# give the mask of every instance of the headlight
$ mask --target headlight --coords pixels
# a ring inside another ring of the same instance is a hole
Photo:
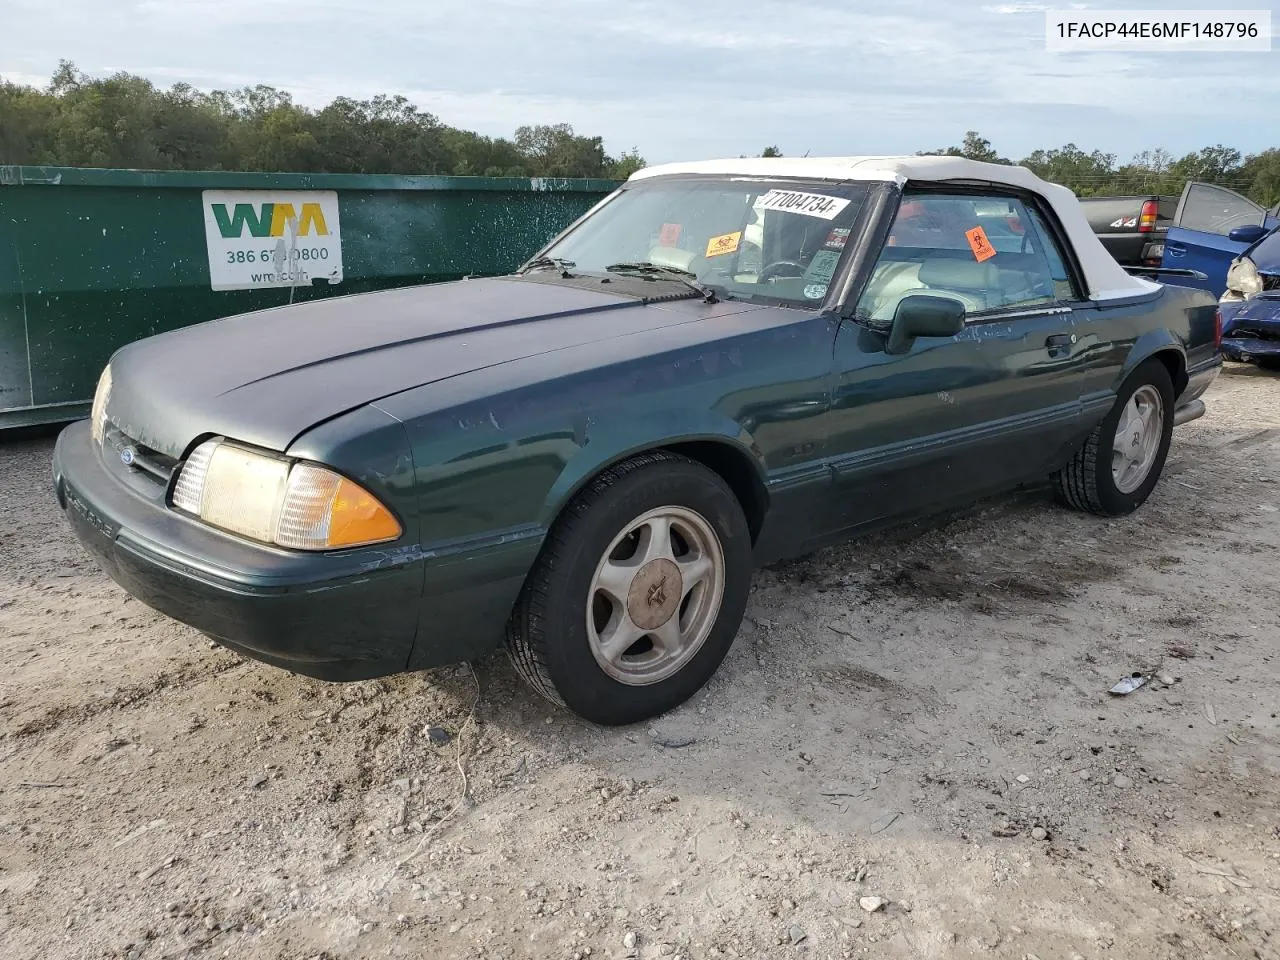
[[[1233,261],[1227,273],[1227,291],[1223,298],[1229,300],[1247,300],[1261,293],[1263,289],[1263,281],[1253,261],[1247,257],[1241,257]]]
[[[110,365],[107,365],[101,373],[95,393],[90,413],[91,427],[91,436],[94,442],[101,444],[104,435],[105,425],[105,410],[112,386],[112,375]]]
[[[325,550],[367,545],[397,539],[403,527],[383,504],[356,483],[322,466],[261,454],[217,438],[198,445],[182,467],[171,498],[174,506],[215,526],[263,542],[301,550]]]

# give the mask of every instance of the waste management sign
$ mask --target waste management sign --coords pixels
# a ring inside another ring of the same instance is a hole
[[[207,190],[202,197],[211,286],[214,291],[307,286],[320,279],[334,285],[344,278],[337,192],[331,191],[239,191]]]

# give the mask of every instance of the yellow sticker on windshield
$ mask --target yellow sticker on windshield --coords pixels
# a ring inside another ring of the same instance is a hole
[[[707,244],[705,255],[708,258],[737,252],[743,232],[739,231],[710,238]]]

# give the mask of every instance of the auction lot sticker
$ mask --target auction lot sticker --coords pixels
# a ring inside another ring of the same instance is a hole
[[[307,286],[319,279],[335,285],[344,279],[337,193],[333,191],[232,191],[204,190],[202,199],[211,284],[214,291]]]
[[[771,189],[757,199],[755,206],[765,210],[775,210],[796,213],[828,220],[832,220],[850,203],[849,199],[820,194],[778,189]]]

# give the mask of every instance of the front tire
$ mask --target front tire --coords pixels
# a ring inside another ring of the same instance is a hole
[[[1055,475],[1057,498],[1066,505],[1101,516],[1121,516],[1131,513],[1147,500],[1158,481],[1166,460],[1172,434],[1174,394],[1171,377],[1165,364],[1154,358],[1140,364],[1121,386],[1115,407],[1090,435],[1068,464]]]
[[[589,721],[607,726],[634,723],[659,715],[683,703],[707,682],[723,660],[739,628],[745,610],[752,568],[750,531],[737,498],[719,474],[688,458],[657,450],[604,470],[577,495],[554,524],[508,623],[508,650],[518,671],[536,691]]]

